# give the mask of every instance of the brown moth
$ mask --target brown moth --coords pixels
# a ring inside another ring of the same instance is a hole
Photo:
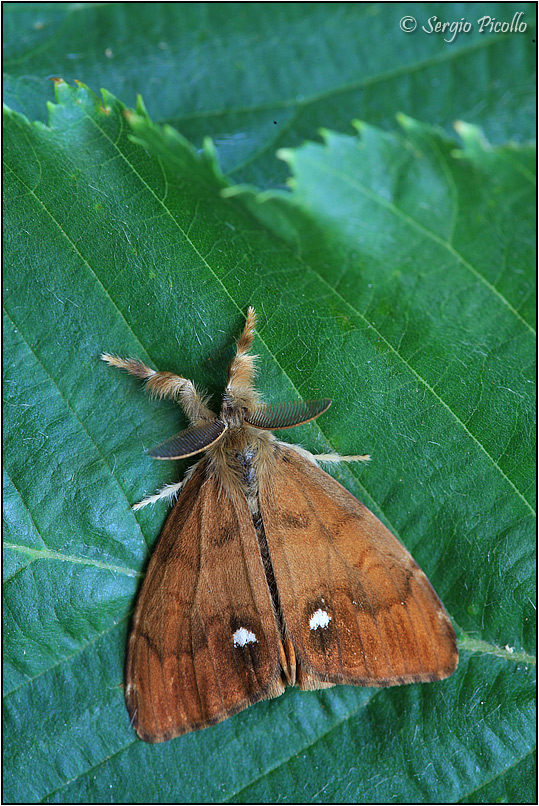
[[[288,428],[313,420],[328,409],[331,400],[263,404],[253,386],[255,356],[250,355],[256,319],[251,307],[231,365],[219,415],[214,415],[191,381],[168,372],[156,372],[139,361],[105,354],[101,358],[145,381],[148,392],[179,401],[192,425],[149,452],[156,459],[184,458],[206,451],[178,485],[170,485],[138,506],[182,492],[166,522],[150,562],[135,609],[128,646],[125,697],[133,725],[143,741],[159,742],[214,724],[260,700],[279,696],[288,684],[311,690],[342,684],[385,686],[441,680],[454,672],[458,661],[455,633],[444,608],[428,580],[404,547],[367,508],[318,466],[315,460],[364,460],[370,457],[313,456],[303,449],[278,440],[270,430]]]

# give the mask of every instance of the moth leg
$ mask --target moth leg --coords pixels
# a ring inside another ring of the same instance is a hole
[[[146,390],[152,395],[162,398],[171,398],[179,402],[192,424],[205,420],[214,419],[215,416],[207,406],[208,398],[197,391],[192,381],[170,372],[154,370],[137,359],[124,359],[114,355],[105,353],[100,356],[108,364],[124,370],[145,382]]]
[[[324,454],[314,455],[315,460],[326,463],[355,462],[366,462],[370,461],[371,457],[370,455],[344,455],[344,456],[334,453]]]
[[[185,477],[182,481],[175,483],[166,485],[153,495],[149,496],[141,501],[133,505],[132,510],[137,511],[150,504],[156,503],[156,502],[165,498],[169,500],[169,501],[177,496],[181,490],[187,479]]]
[[[229,396],[237,405],[250,408],[259,401],[259,397],[253,387],[253,383],[255,372],[255,363],[257,356],[248,354],[253,344],[256,321],[255,309],[251,305],[248,309],[247,316],[243,332],[236,344],[236,354],[229,366],[227,372],[228,381],[226,391]]]
[[[284,443],[278,440],[278,444],[282,444],[286,448],[291,448],[301,455],[303,457],[316,465],[319,461],[323,463],[357,462],[356,461],[366,462],[371,460],[370,455],[348,455],[342,456],[338,454],[334,453],[321,454],[315,455],[301,446],[296,444]]]

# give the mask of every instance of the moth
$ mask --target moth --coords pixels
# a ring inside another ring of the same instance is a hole
[[[316,458],[300,447],[279,440],[270,432],[309,422],[328,410],[330,399],[264,404],[254,387],[255,356],[251,354],[257,316],[251,306],[230,365],[219,415],[214,414],[190,380],[169,372],[157,372],[140,361],[102,354],[103,360],[143,380],[149,393],[179,401],[191,425],[148,452],[154,458],[171,460],[203,454],[178,484],[170,485],[138,506],[178,494],[152,556],[135,607],[127,651],[125,697],[131,720],[139,736],[147,742],[159,742],[212,725],[258,701],[280,695],[288,684],[309,691],[339,684],[386,686],[442,680],[455,670],[458,660],[455,633],[444,607],[426,577],[405,548],[367,508],[317,465]],[[318,459],[337,460],[333,454]],[[370,457],[340,457],[355,460]]]

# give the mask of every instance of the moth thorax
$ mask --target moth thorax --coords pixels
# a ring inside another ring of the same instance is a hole
[[[240,428],[244,425],[244,421],[246,413],[246,409],[235,402],[225,395],[223,399],[222,407],[220,415],[220,419],[227,424],[228,428]]]

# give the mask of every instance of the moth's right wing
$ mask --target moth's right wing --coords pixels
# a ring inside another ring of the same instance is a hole
[[[138,598],[129,639],[126,672],[126,701],[133,725],[142,739],[151,742],[163,741],[183,733],[212,725],[261,699],[277,696],[285,689],[281,679],[280,638],[252,519],[245,498],[233,502],[221,492],[216,477],[206,478],[206,462],[204,458],[194,472],[169,516],[151,560]]]
[[[260,506],[287,633],[294,647],[298,682],[301,688],[308,689],[338,683],[372,686],[384,686],[440,680],[451,674],[457,665],[458,657],[454,630],[443,606],[427,578],[404,547],[374,515],[335,480],[291,447],[278,443],[276,450],[276,468],[271,479],[262,477],[260,487]]]

